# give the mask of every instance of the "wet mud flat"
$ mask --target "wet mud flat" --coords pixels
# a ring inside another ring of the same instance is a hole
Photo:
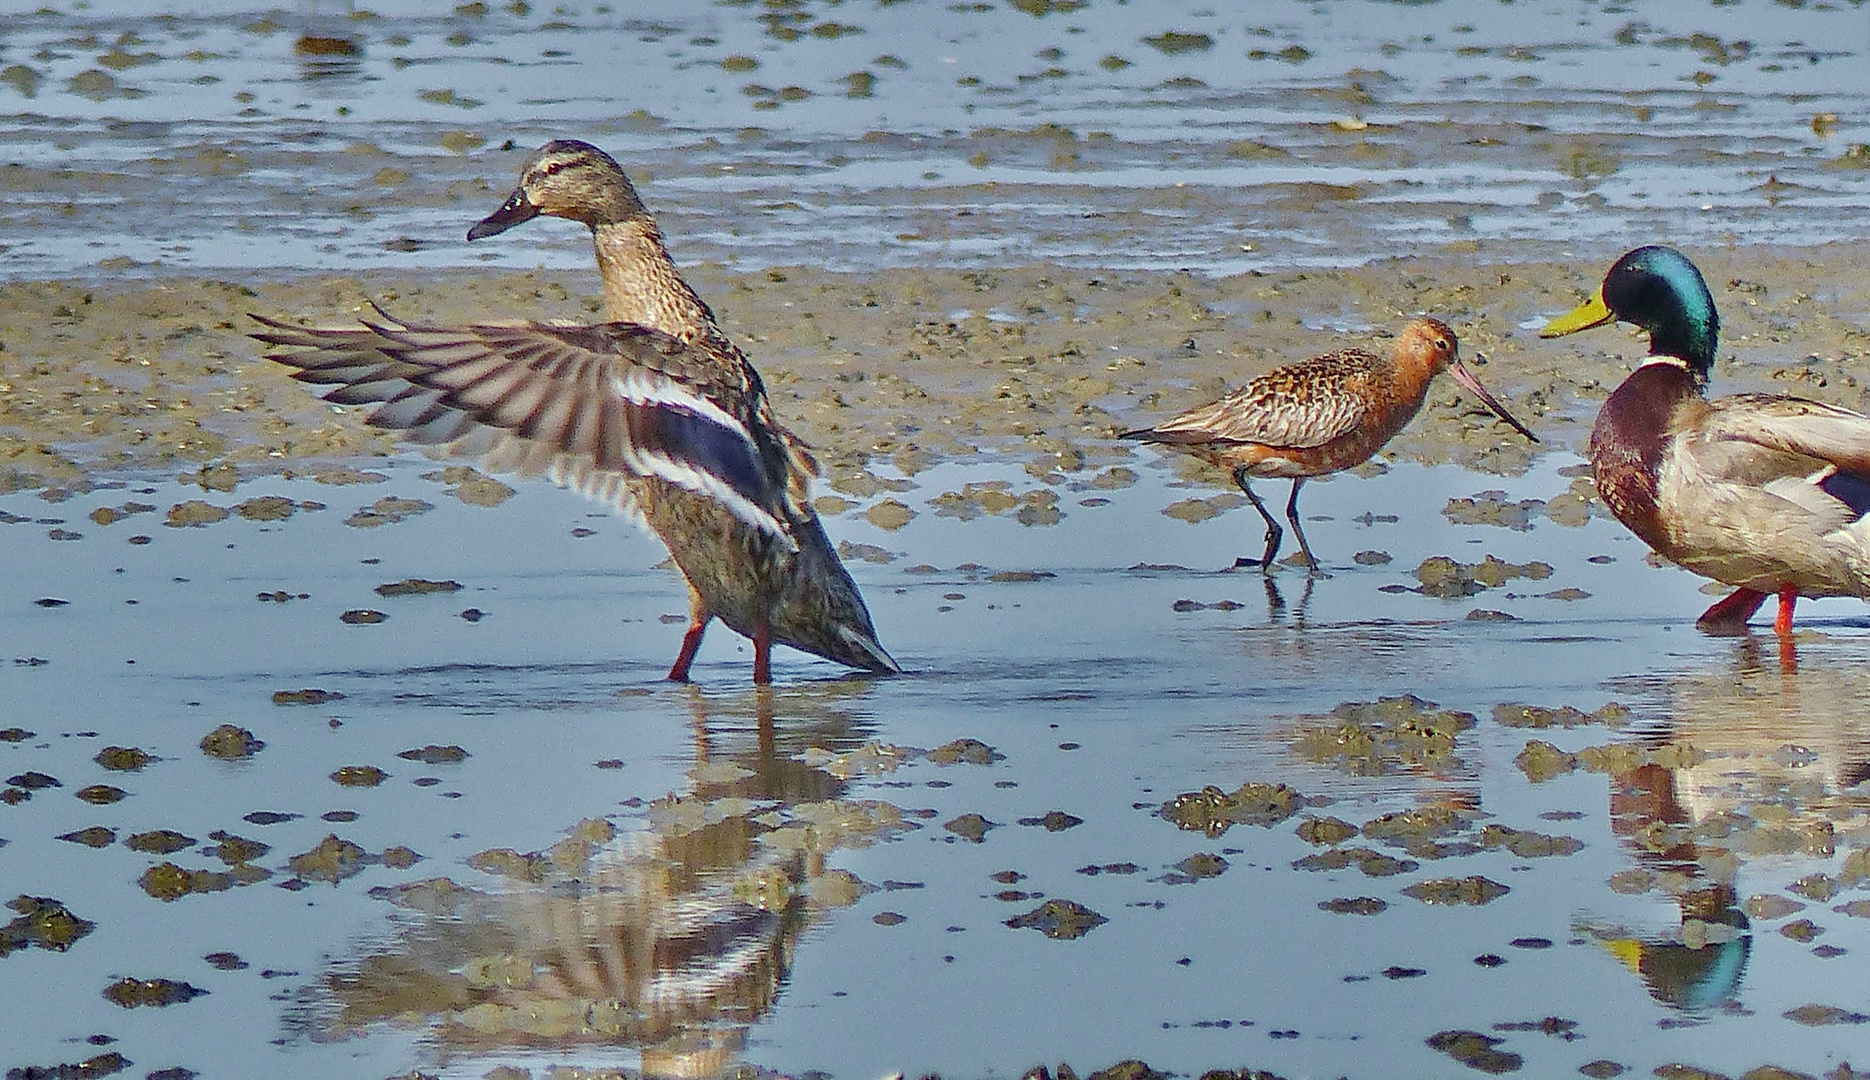
[[[597,1076],[655,1074],[1008,1076],[1065,1062],[1081,1076],[1128,1058],[1181,1075],[1255,1067],[1279,1075],[1738,1075],[1760,1066],[1847,1078],[1870,1016],[1870,899],[1864,610],[1852,600],[1813,603],[1788,672],[1770,639],[1697,634],[1702,581],[1663,566],[1595,505],[1575,450],[1601,397],[1641,350],[1635,338],[1539,342],[1535,328],[1597,282],[1602,264],[1476,264],[1459,251],[1356,269],[1223,278],[1031,268],[834,275],[696,267],[690,277],[762,368],[780,413],[828,462],[820,507],[907,678],[870,680],[782,651],[770,693],[752,689],[746,643],[716,629],[687,688],[661,681],[682,632],[684,592],[653,539],[551,485],[403,455],[254,356],[245,310],[337,322],[371,297],[405,318],[592,317],[584,275],[10,284],[0,342],[10,468],[3,518],[0,857],[8,892],[0,1066],[120,1075]],[[1489,387],[1549,442],[1539,456],[1447,386],[1375,466],[1307,487],[1308,534],[1331,577],[1227,570],[1259,547],[1258,519],[1221,477],[1109,438],[1286,360],[1365,339],[1422,309],[1450,320]],[[1862,408],[1863,258],[1842,248],[1695,252],[1727,320],[1715,389],[1788,389]]]
[[[910,477],[934,462],[986,452],[1018,458],[1040,473],[1074,474],[1098,462],[1134,459],[1136,450],[1109,440],[1118,431],[1206,400],[1275,365],[1351,344],[1373,346],[1418,311],[1448,320],[1485,380],[1519,415],[1559,439],[1588,427],[1597,403],[1642,354],[1639,344],[1604,334],[1586,345],[1538,340],[1536,329],[1595,286],[1609,260],[1480,263],[1459,247],[1352,268],[1204,276],[1156,271],[1093,273],[1061,267],[832,273],[794,266],[741,274],[706,264],[685,271],[762,370],[779,415],[827,456],[834,490],[841,476],[885,464]],[[11,487],[79,483],[87,471],[198,462],[256,472],[308,459],[388,452],[391,442],[316,401],[246,338],[250,312],[343,326],[379,304],[400,318],[441,324],[487,318],[596,319],[597,302],[591,275],[540,271],[520,274],[330,277],[237,283],[213,280],[8,282],[0,290],[0,481]],[[1858,371],[1870,318],[1865,256],[1856,244],[1696,251],[1725,319],[1716,389],[1795,391],[1862,408]],[[1501,473],[1522,469],[1534,451],[1507,438],[1451,388],[1437,388],[1426,411],[1391,447],[1409,460],[1452,461]]]

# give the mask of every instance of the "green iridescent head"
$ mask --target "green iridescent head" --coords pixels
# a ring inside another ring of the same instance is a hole
[[[1705,378],[1712,365],[1718,340],[1719,317],[1711,294],[1699,270],[1687,257],[1670,247],[1644,246],[1626,253],[1611,267],[1596,295],[1575,309],[1553,320],[1541,332],[1541,337],[1557,337],[1617,320],[1630,322],[1650,333],[1650,355],[1684,359],[1697,374]]]

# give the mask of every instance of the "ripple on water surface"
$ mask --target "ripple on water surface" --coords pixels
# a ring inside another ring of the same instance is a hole
[[[874,681],[786,652],[771,693],[750,689],[746,644],[717,629],[686,688],[659,679],[680,635],[681,586],[650,540],[565,493],[527,481],[490,506],[451,494],[465,479],[416,460],[226,486],[105,482],[48,505],[34,492],[6,496],[10,643],[2,862],[16,891],[0,973],[15,988],[3,1038],[20,1067],[77,1066],[107,1051],[146,1068],[423,1071],[464,1078],[555,1064],[715,1072],[737,1063],[856,1077],[903,1069],[967,1076],[1065,1060],[1086,1071],[1129,1057],[1186,1074],[1244,1062],[1284,1075],[1475,1069],[1752,1068],[1763,1046],[1781,1066],[1817,1074],[1855,1045],[1851,952],[1865,948],[1864,709],[1853,602],[1819,603],[1791,673],[1771,646],[1693,633],[1697,580],[1647,563],[1614,522],[1542,513],[1573,485],[1557,460],[1512,479],[1399,463],[1383,476],[1340,476],[1307,492],[1327,580],[1224,570],[1258,535],[1257,516],[1239,506],[1195,522],[1159,512],[1214,488],[1140,456],[1122,484],[1066,484],[1058,518],[1016,512],[1041,479],[1001,464],[948,462],[850,498],[826,525],[849,549],[885,640],[915,675]],[[187,520],[127,544],[142,514],[94,519],[76,542],[46,535],[90,506],[260,505],[296,511]],[[1451,551],[1454,562],[1549,565],[1549,579],[1487,578],[1473,597],[1421,590],[1412,569]],[[939,513],[967,491],[1007,495],[999,512]],[[388,497],[430,508],[368,526],[356,516]],[[873,524],[867,509],[888,498],[919,512],[899,528]],[[368,603],[386,619],[352,626],[340,616]],[[73,797],[100,784],[122,793],[107,803]]]
[[[1189,268],[1210,272],[1346,264],[1447,244],[1513,259],[1530,250],[1618,250],[1659,235],[1681,245],[1847,239],[1865,204],[1864,26],[1852,5],[1507,5],[1477,0],[1413,7],[1368,0],[1322,6],[1293,0],[1256,4],[1248,17],[1210,5],[1007,4],[760,7],[692,2],[663,5],[653,20],[613,6],[377,4],[368,13],[270,8],[227,0],[156,18],[107,3],[13,15],[0,73],[0,131],[12,152],[0,179],[11,211],[0,228],[9,277],[163,272],[539,264],[539,246],[466,245],[464,205],[500,196],[521,153],[553,135],[594,139],[631,169],[683,258],[749,265],[979,265],[1040,259],[1101,268]],[[549,266],[583,266],[585,241],[567,227],[544,250]]]

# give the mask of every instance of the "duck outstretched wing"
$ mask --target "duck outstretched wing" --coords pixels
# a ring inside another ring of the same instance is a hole
[[[628,479],[653,476],[718,501],[743,520],[792,546],[786,504],[803,486],[791,473],[797,458],[783,432],[773,431],[756,372],[725,340],[689,341],[631,323],[566,326],[530,321],[439,327],[402,322],[377,309],[380,319],[343,329],[305,328],[254,315],[266,329],[251,336],[272,345],[299,348],[267,357],[295,369],[294,379],[331,388],[322,395],[337,405],[378,405],[367,421],[419,444],[446,445],[453,454],[485,458],[494,469],[547,473],[560,482],[635,512]]]

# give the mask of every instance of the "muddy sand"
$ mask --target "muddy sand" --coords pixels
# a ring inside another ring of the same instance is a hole
[[[1389,453],[1408,459],[1516,474],[1539,452],[1581,448],[1598,404],[1644,350],[1630,327],[1556,341],[1539,340],[1535,331],[1597,284],[1603,260],[1485,264],[1460,247],[1352,268],[1200,277],[1185,273],[1083,271],[1050,266],[831,273],[792,266],[742,274],[705,264],[686,274],[763,372],[779,416],[821,451],[831,488],[860,497],[876,493],[877,474],[910,476],[943,459],[1002,454],[1048,481],[1146,454],[1112,436],[1202,401],[1278,364],[1350,344],[1381,344],[1411,313],[1428,312],[1450,321],[1482,380],[1547,442],[1531,447],[1445,380]],[[231,465],[242,475],[289,470],[309,462],[393,453],[393,440],[365,426],[361,410],[333,410],[260,356],[248,311],[327,325],[348,323],[373,300],[408,321],[446,323],[496,317],[593,320],[599,304],[594,273],[452,273],[314,277],[244,283],[205,279],[17,281],[0,285],[0,489],[80,489],[100,473]],[[1767,390],[1799,393],[1859,409],[1870,407],[1856,371],[1870,348],[1870,256],[1856,245],[1694,251],[1725,319],[1714,391]]]

